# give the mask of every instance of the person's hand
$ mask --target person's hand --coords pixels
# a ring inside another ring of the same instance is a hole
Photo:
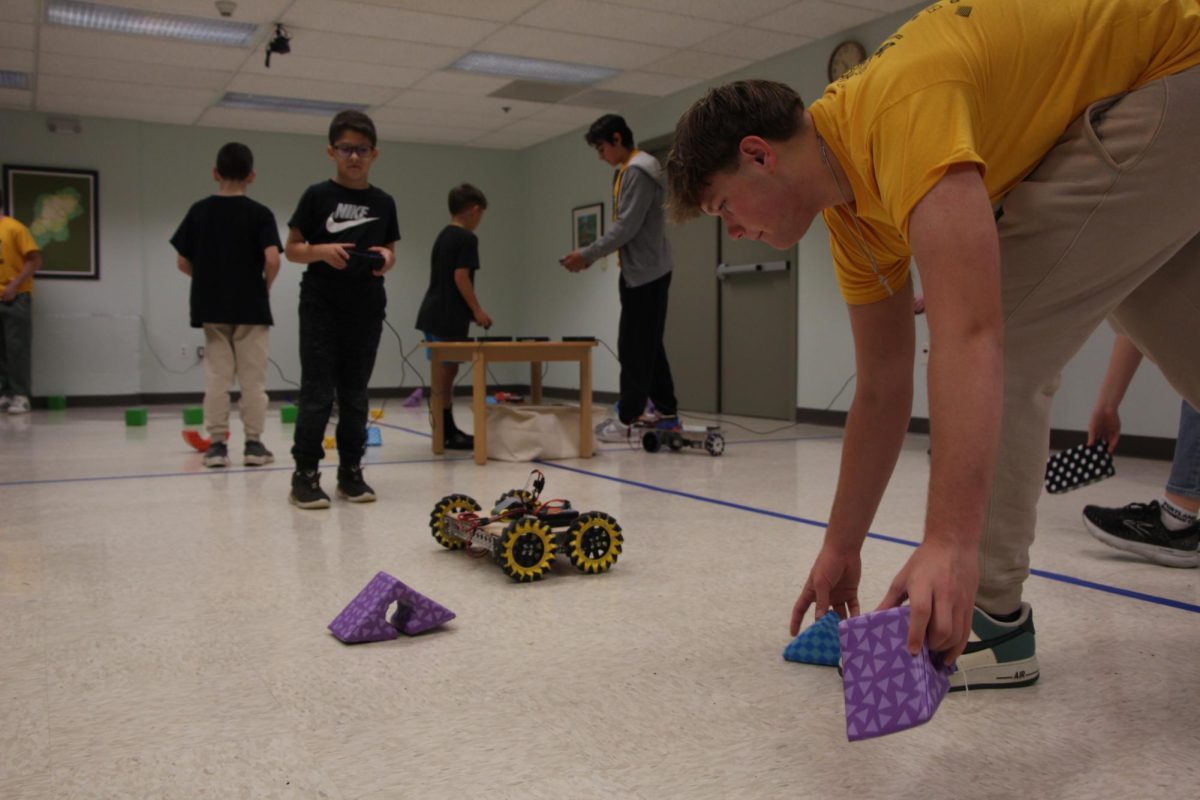
[[[322,261],[339,270],[344,270],[348,265],[349,258],[348,250],[354,248],[353,243],[328,243],[313,246]]]
[[[964,649],[971,631],[975,594],[978,584],[978,549],[957,544],[925,541],[919,546],[894,579],[878,610],[899,606],[907,599],[911,608],[908,650],[913,655],[919,652],[923,641],[927,639],[931,653],[942,653],[945,665],[952,665]]]
[[[18,293],[18,288],[16,282],[10,282],[5,288],[0,296],[0,300],[6,304],[14,301]]]
[[[492,318],[482,309],[480,309],[473,314],[475,324],[485,329],[489,329],[493,323]]]
[[[575,250],[560,259],[560,263],[570,272],[579,272],[587,268],[589,264],[584,258],[579,250]]]
[[[1121,421],[1117,408],[1106,408],[1099,405],[1094,408],[1088,427],[1088,446],[1094,445],[1100,438],[1107,442],[1109,454],[1114,453],[1121,431]]]
[[[394,266],[395,260],[395,255],[393,251],[388,248],[379,246],[369,248],[369,251],[377,253],[383,256],[384,260],[383,265],[378,269],[372,270],[372,274],[376,276],[382,276],[390,270]]]
[[[860,610],[857,593],[861,572],[861,559],[858,551],[844,552],[824,546],[816,559],[803,589],[792,610],[790,630],[792,636],[796,636],[799,632],[802,621],[810,605],[814,607],[814,620],[819,619],[831,608],[843,619],[858,615]]]

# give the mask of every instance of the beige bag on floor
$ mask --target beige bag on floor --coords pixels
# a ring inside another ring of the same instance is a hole
[[[487,458],[505,461],[525,462],[540,458],[554,459],[580,457],[579,441],[580,410],[577,406],[561,405],[508,405],[496,404],[487,407]]]

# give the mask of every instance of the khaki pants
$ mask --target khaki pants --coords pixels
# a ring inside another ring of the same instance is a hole
[[[1158,365],[1173,387],[1194,405],[1200,401],[1200,163],[1200,68],[1193,68],[1124,95],[1095,103],[1076,120],[1037,168],[1006,197],[999,223],[1005,327],[1004,407],[1001,440],[980,553],[980,585],[976,603],[989,612],[1004,614],[1017,608],[1029,569],[1029,550],[1035,534],[1036,511],[1049,449],[1049,413],[1061,370],[1106,317]]]
[[[263,431],[268,400],[265,388],[265,378],[268,359],[269,325],[204,324],[206,383],[204,411],[207,432],[214,437],[224,437],[229,429],[230,400],[228,393],[236,376],[240,390],[239,410],[246,440],[259,440]]]

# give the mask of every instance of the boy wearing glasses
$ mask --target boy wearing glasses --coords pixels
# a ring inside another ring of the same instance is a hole
[[[363,479],[361,461],[365,447],[368,406],[368,384],[374,365],[387,303],[382,277],[394,266],[394,245],[400,236],[393,197],[368,182],[369,171],[378,155],[375,123],[363,112],[349,110],[338,113],[330,123],[327,153],[336,168],[335,178],[308,187],[291,218],[285,252],[289,261],[308,265],[301,282],[300,311],[301,385],[292,454],[296,465],[288,501],[302,509],[329,508],[330,498],[320,487],[318,465],[324,455],[323,440],[335,396],[339,410],[336,437],[338,453],[337,496],[355,503],[374,502],[376,495]]]

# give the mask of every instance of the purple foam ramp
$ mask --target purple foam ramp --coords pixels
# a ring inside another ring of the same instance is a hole
[[[399,631],[413,636],[436,627],[454,618],[453,612],[381,570],[327,627],[343,643],[360,643],[396,639]],[[387,620],[387,611],[393,602],[397,604],[397,609],[391,620]]]
[[[907,649],[910,615],[910,607],[905,606],[870,613],[842,621],[838,627],[842,661],[847,732],[848,739],[852,741],[886,735],[919,725],[930,720],[949,688],[949,675],[952,670],[941,665],[940,658],[931,656],[926,642],[917,656],[910,655]]]

